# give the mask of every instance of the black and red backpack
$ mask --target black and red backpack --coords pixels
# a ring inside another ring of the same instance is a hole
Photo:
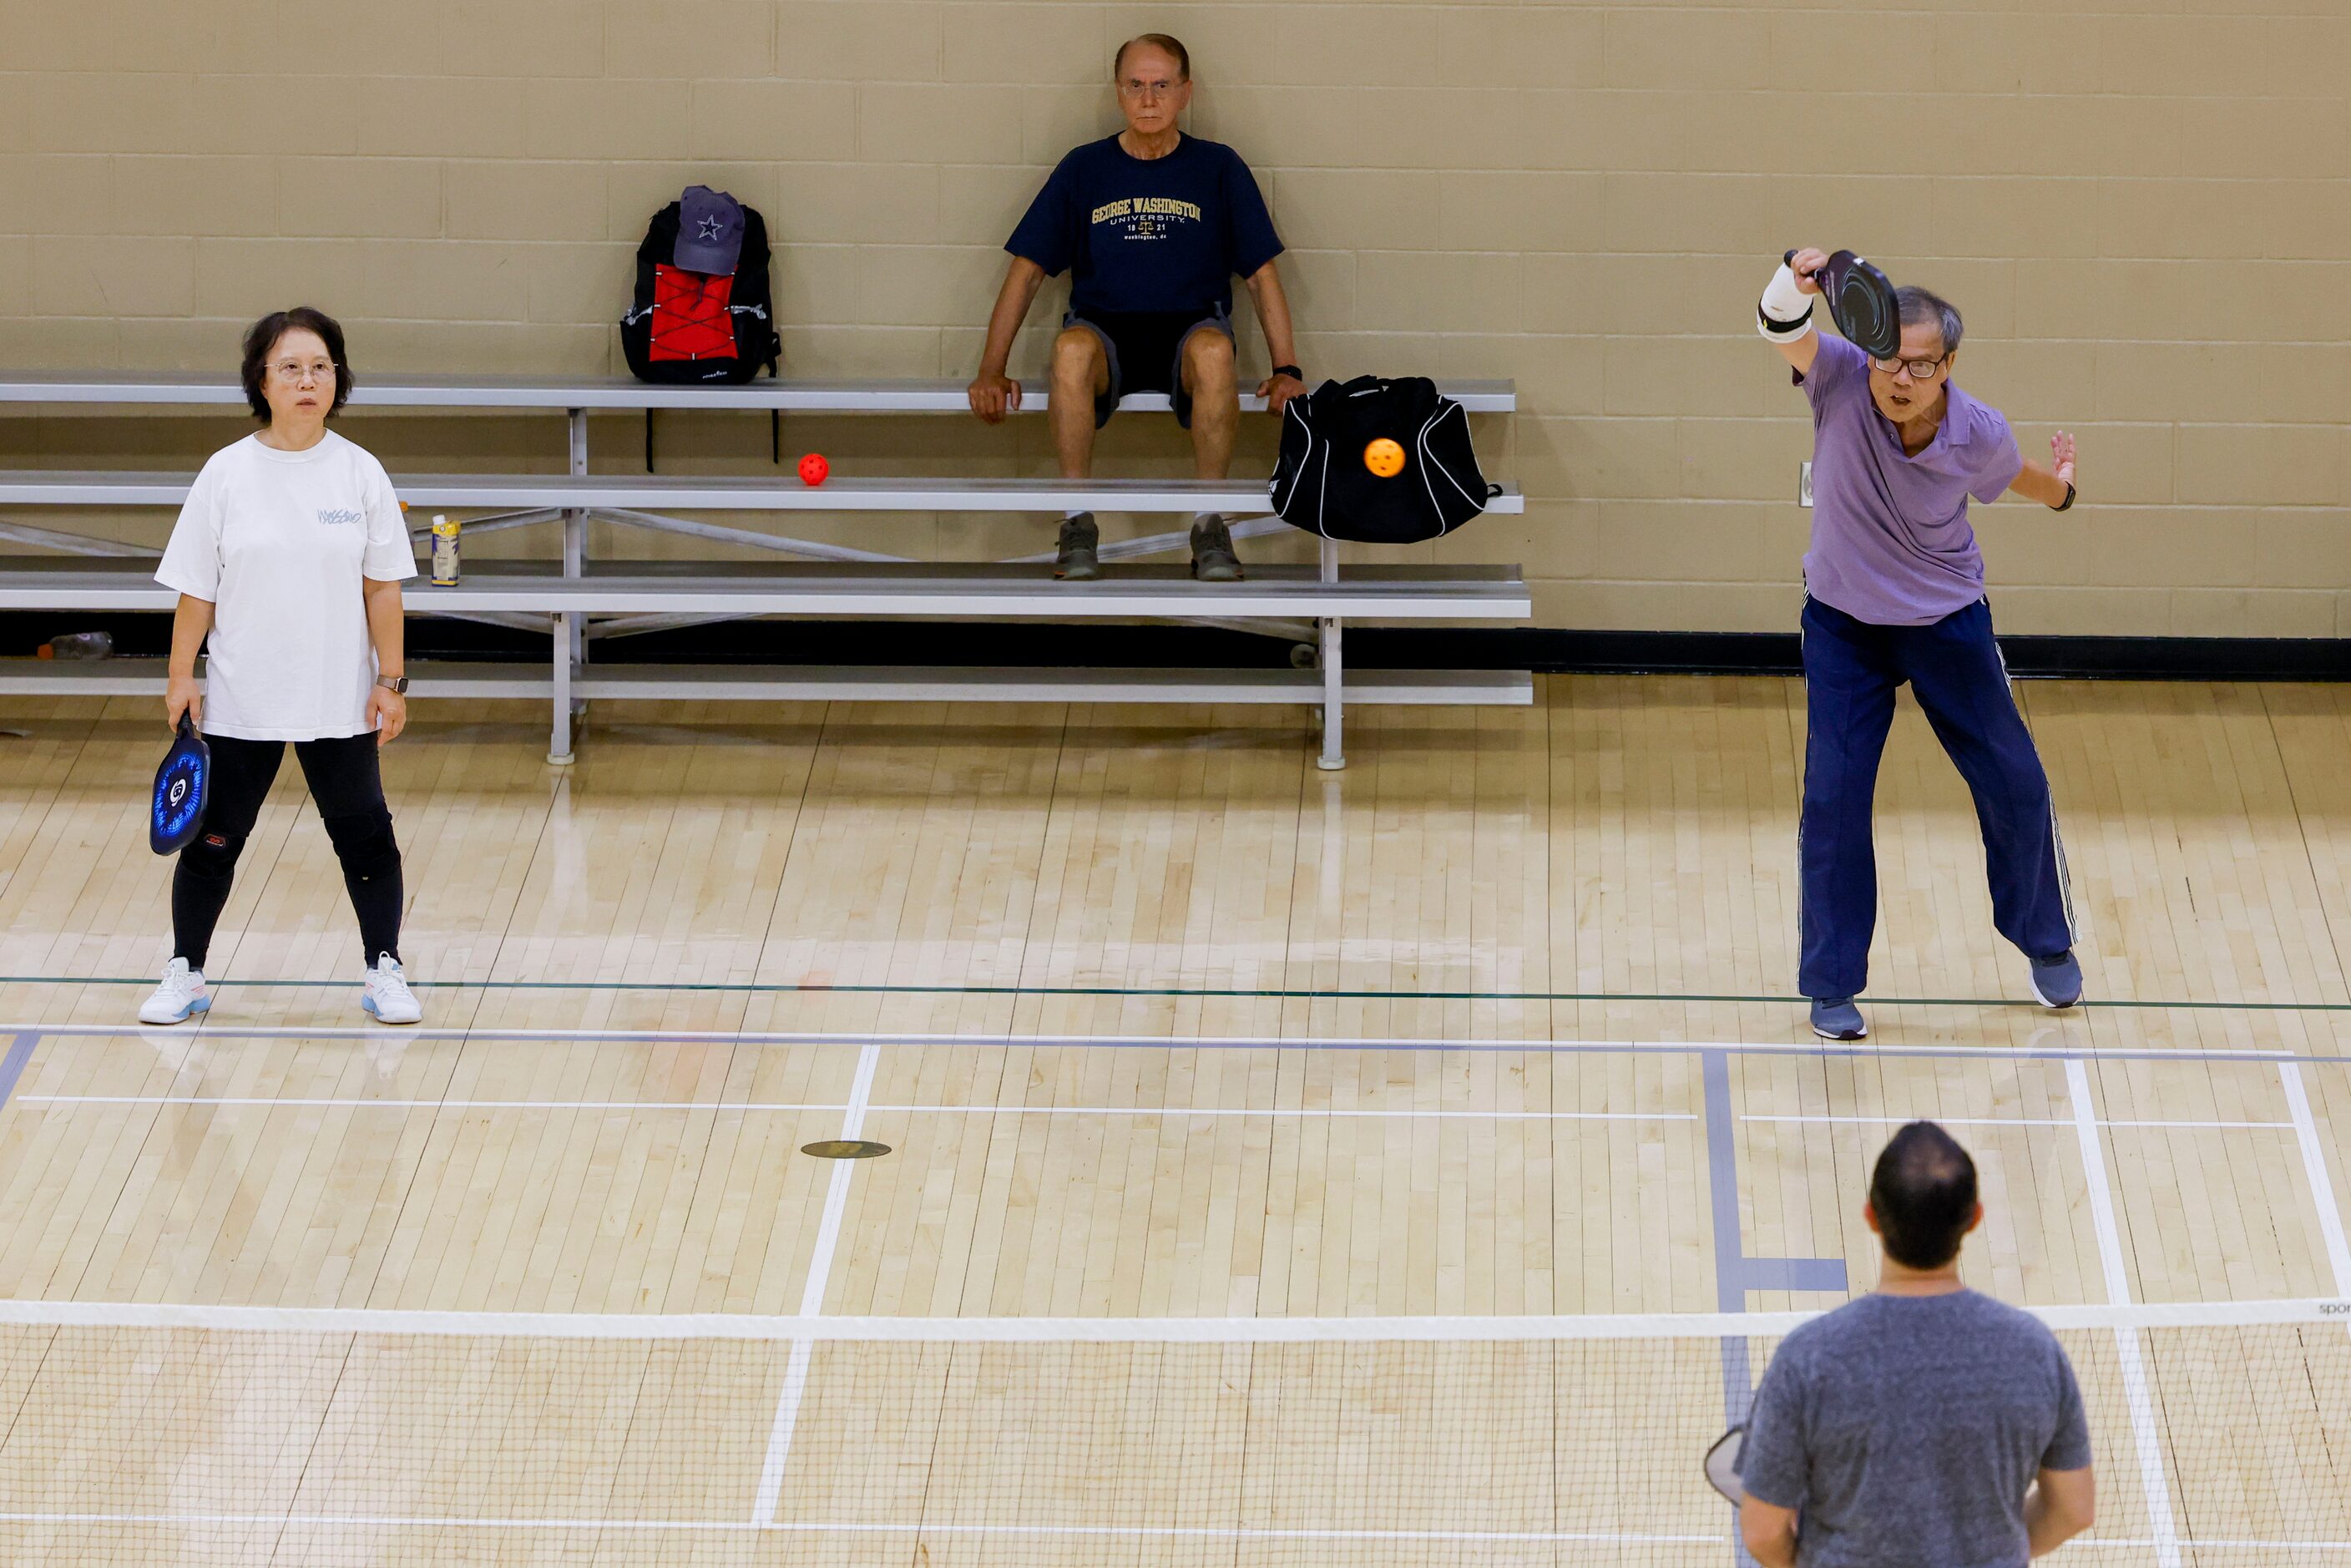
[[[749,382],[765,367],[771,375],[779,373],[780,338],[777,329],[770,277],[770,256],[764,219],[754,208],[743,206],[744,232],[738,260],[732,275],[697,273],[674,265],[682,206],[674,200],[654,214],[637,252],[635,289],[632,307],[621,321],[622,348],[631,371],[641,381],[666,384]]]

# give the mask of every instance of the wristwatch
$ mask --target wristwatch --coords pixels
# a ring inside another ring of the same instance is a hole
[[[399,695],[405,695],[409,687],[409,678],[404,675],[395,676],[378,676],[373,684]]]
[[[1296,365],[1278,365],[1273,367],[1270,373],[1276,376],[1287,376],[1303,382],[1303,371]]]

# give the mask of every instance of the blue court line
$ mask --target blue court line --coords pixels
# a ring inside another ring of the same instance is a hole
[[[16,1032],[5,1058],[0,1058],[0,1108],[4,1108],[13,1094],[42,1037],[42,1031],[35,1029]]]
[[[1805,1290],[1845,1293],[1850,1288],[1844,1259],[1750,1257],[1745,1254],[1740,1216],[1733,1111],[1729,1082],[1729,1047],[1713,1046],[1700,1049],[1708,1149],[1708,1170],[1717,1280],[1718,1310],[1726,1312],[1746,1312],[1748,1291],[1761,1290]],[[1755,1391],[1747,1337],[1730,1334],[1719,1341],[1726,1427],[1741,1425],[1748,1418]],[[1732,1559],[1735,1568],[1754,1568],[1734,1531]]]

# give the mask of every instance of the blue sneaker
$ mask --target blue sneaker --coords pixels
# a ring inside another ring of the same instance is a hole
[[[1867,1036],[1867,1025],[1853,997],[1835,998],[1813,998],[1811,1003],[1811,1025],[1816,1035],[1825,1040],[1843,1041],[1860,1040]]]
[[[2053,1009],[2066,1009],[2080,1002],[2084,988],[2083,974],[2078,961],[2069,949],[2050,957],[2033,957],[2031,967],[2031,984],[2035,996],[2044,1006]]]

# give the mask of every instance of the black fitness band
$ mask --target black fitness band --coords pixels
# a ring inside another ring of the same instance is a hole
[[[1294,365],[1278,365],[1273,367],[1270,373],[1276,376],[1286,376],[1302,382],[1303,379],[1302,370]]]
[[[2074,503],[2076,497],[2075,487],[2071,482],[2067,482],[2066,486],[2067,493],[2064,500],[2051,509],[2060,512],[2069,509]]]

